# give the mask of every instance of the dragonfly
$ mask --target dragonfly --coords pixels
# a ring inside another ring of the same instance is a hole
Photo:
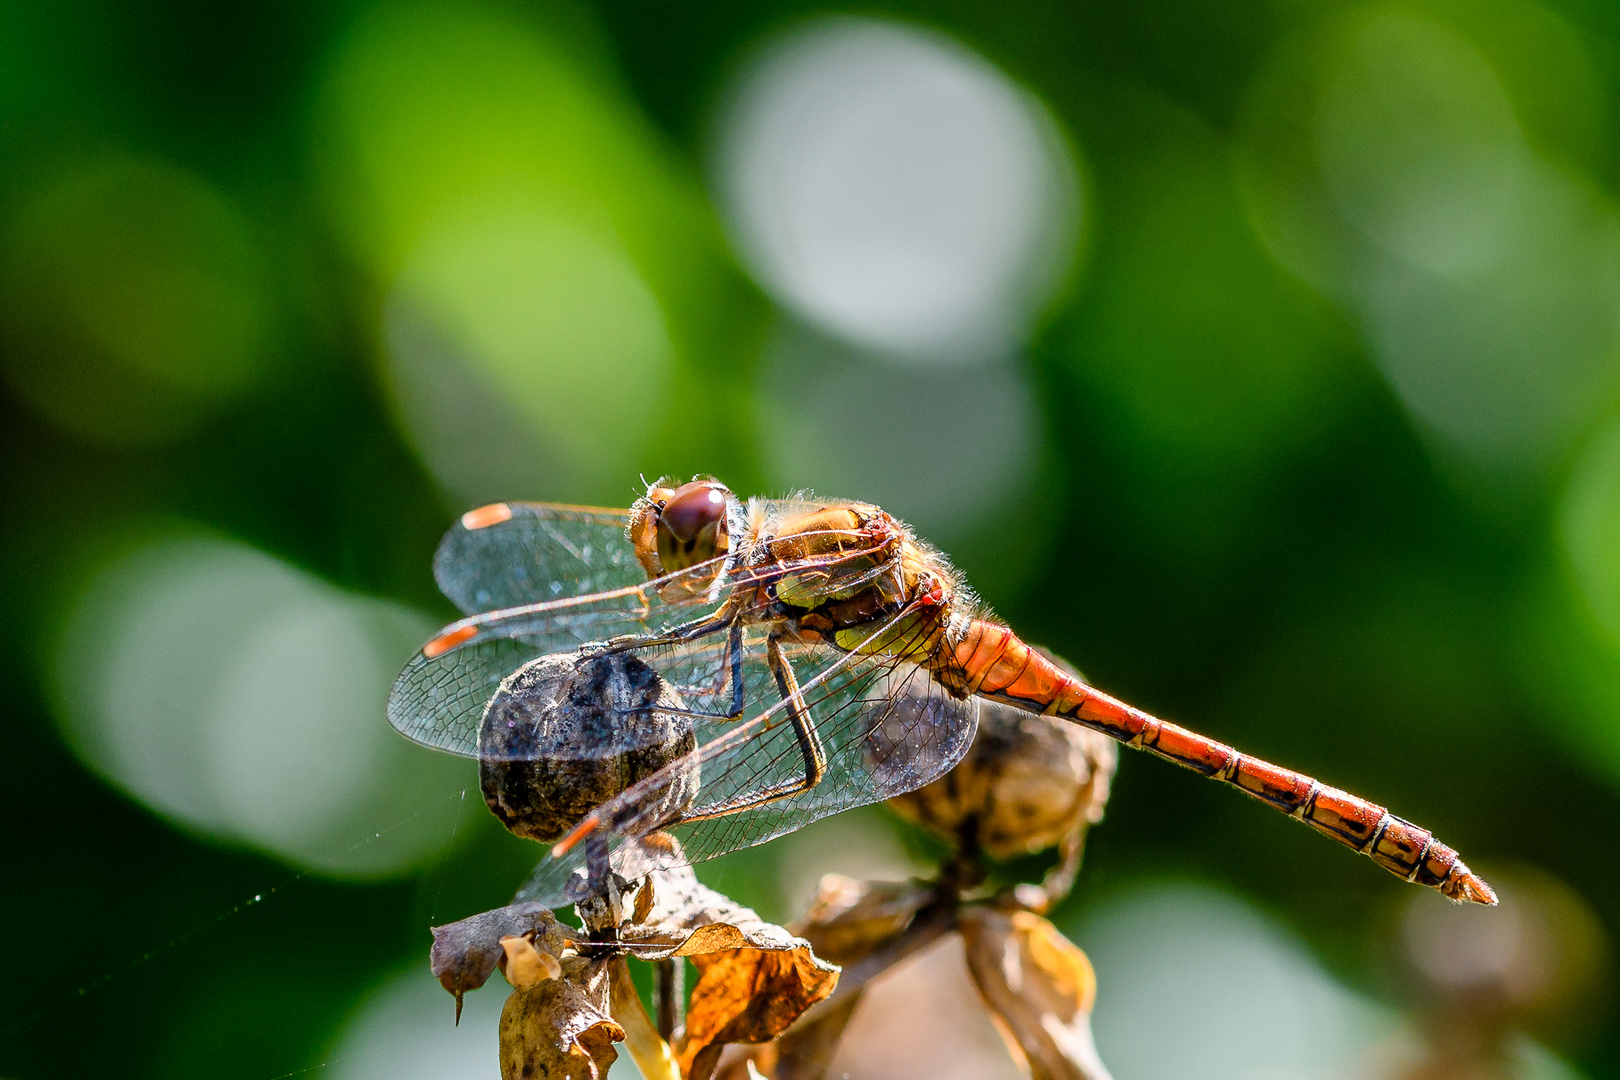
[[[714,478],[654,481],[628,510],[529,502],[496,503],[467,512],[447,533],[433,560],[437,584],[466,617],[443,628],[408,661],[388,696],[388,720],[404,736],[431,747],[487,761],[491,748],[479,734],[495,703],[528,665],[560,656],[635,658],[675,692],[652,706],[689,727],[691,749],[598,804],[552,846],[518,897],[559,906],[593,896],[609,871],[630,882],[664,866],[696,862],[774,839],[822,817],[919,789],[952,769],[973,743],[980,701],[1067,720],[1228,785],[1306,824],[1401,877],[1461,903],[1496,904],[1493,889],[1432,833],[1364,799],[1144,712],[1098,690],[1026,643],[985,609],[947,558],[875,504],[810,496],[741,499]]]

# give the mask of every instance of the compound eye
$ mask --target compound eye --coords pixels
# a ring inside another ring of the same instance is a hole
[[[693,482],[678,488],[661,511],[661,521],[677,539],[686,542],[695,539],[705,530],[724,520],[726,509],[725,490],[708,482]]]
[[[681,485],[668,500],[658,517],[658,551],[664,572],[673,572],[710,559],[726,550],[728,538],[726,532],[727,490],[713,481],[699,481]]]

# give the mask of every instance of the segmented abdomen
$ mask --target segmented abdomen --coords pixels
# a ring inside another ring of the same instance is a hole
[[[1301,774],[1245,754],[1229,746],[1150,715],[1098,691],[1058,667],[1003,626],[973,619],[941,659],[939,678],[968,692],[993,698],[1037,714],[1057,715],[1230,785],[1312,826],[1318,831],[1359,852],[1406,880],[1430,887],[1459,902],[1494,904],[1497,900],[1489,885],[1469,870],[1453,849],[1435,840],[1429,832],[1387,812],[1385,808]]]

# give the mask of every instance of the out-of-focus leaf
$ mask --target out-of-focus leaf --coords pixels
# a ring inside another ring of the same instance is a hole
[[[867,882],[829,873],[821,878],[816,895],[801,922],[795,926],[822,958],[846,965],[869,959],[902,936],[913,925],[917,912],[938,897],[937,889],[921,881]],[[776,1080],[810,1080],[823,1076],[864,993],[864,980],[816,1010],[779,1039]],[[894,962],[910,954],[910,949],[896,952]]]
[[[503,1010],[500,1027],[500,1060],[503,1080],[602,1080],[618,1054],[611,1043],[625,1039],[625,1029],[610,1015],[610,959],[568,955],[561,960],[561,978],[542,980],[528,989],[513,990]]]
[[[430,954],[430,968],[445,989],[456,998],[458,1021],[463,993],[480,988],[507,956],[503,938],[526,937],[540,951],[554,958],[559,956],[572,937],[568,929],[558,922],[550,910],[536,904],[517,904],[487,912],[450,924],[432,929],[434,940]]]
[[[1008,913],[982,906],[962,910],[958,920],[970,973],[1014,1059],[1022,1061],[1034,1080],[1110,1080],[1098,1056],[1091,1033],[1090,1013],[1096,994],[1095,973],[1087,956],[1040,916],[1024,911]]]
[[[704,1080],[712,1074],[726,1043],[767,1041],[779,1035],[810,1006],[830,995],[837,984],[840,969],[816,957],[809,943],[699,883],[689,866],[654,873],[649,882],[655,893],[646,926],[624,928],[623,940],[639,946],[636,956],[650,960],[690,956],[700,973],[689,1000],[685,1029],[675,1048],[682,1072],[690,1080]]]
[[[906,929],[920,909],[936,897],[936,890],[928,884],[914,880],[903,882],[864,882],[836,874],[827,874],[821,878],[816,895],[802,920],[794,927],[810,943],[818,955],[835,963],[846,964],[862,958]]]

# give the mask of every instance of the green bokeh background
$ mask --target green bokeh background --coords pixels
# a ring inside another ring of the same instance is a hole
[[[1526,863],[1560,878],[1620,933],[1620,337],[1605,327],[1620,299],[1610,203],[1620,176],[1620,6],[1575,0],[1363,7],[1317,0],[990,4],[943,0],[850,9],[810,3],[513,2],[438,8],[334,3],[235,4],[0,4],[0,593],[5,599],[0,811],[7,959],[0,1019],[0,1075],[275,1076],[310,1066],[375,981],[426,956],[426,927],[505,902],[536,854],[466,807],[452,851],[417,874],[369,884],[332,880],[173,824],[89,771],[62,737],[50,686],[57,638],[86,569],[150,521],[185,520],[265,550],[329,583],[449,618],[428,571],[436,539],[473,497],[622,501],[640,473],[713,473],[744,494],[776,484],[755,374],[781,315],[731,254],[707,192],[706,155],[716,104],[753,44],[825,12],[880,16],[954,35],[1046,102],[1081,161],[1083,226],[1075,270],[1019,355],[1041,415],[1036,463],[1014,493],[942,541],[998,613],[1120,697],[1390,806],[1455,845],[1477,869]],[[1338,979],[1398,1005],[1387,962],[1391,917],[1406,887],[1338,847],[1190,774],[1128,754],[1067,915],[1142,878],[1184,876],[1242,893],[1298,930]],[[481,391],[551,438],[518,489],[480,490],[431,474],[382,357],[393,282],[482,345]],[[1307,90],[1366,57],[1376,64],[1415,48],[1417,75],[1449,88],[1457,145],[1345,142],[1372,189],[1338,189],[1340,234],[1289,231],[1278,191],[1311,213]],[[1532,213],[1501,281],[1447,264],[1397,312],[1380,292],[1403,245],[1445,244],[1447,187],[1506,141],[1524,158]],[[616,337],[581,332],[592,312],[541,308],[507,322],[506,293],[583,280],[659,304],[664,323],[611,322]],[[769,849],[704,872],[771,916],[785,917]],[[1608,1012],[1558,1050],[1591,1076],[1620,1076],[1620,1027]],[[1415,376],[1382,344],[1396,326],[1466,323]],[[1378,183],[1424,153],[1444,159],[1439,202],[1403,204]],[[558,364],[537,374],[502,344],[528,333],[557,343]],[[1555,333],[1590,318],[1599,344],[1562,364]],[[626,367],[650,333],[668,362]],[[1501,376],[1468,383],[1475,353]]]

